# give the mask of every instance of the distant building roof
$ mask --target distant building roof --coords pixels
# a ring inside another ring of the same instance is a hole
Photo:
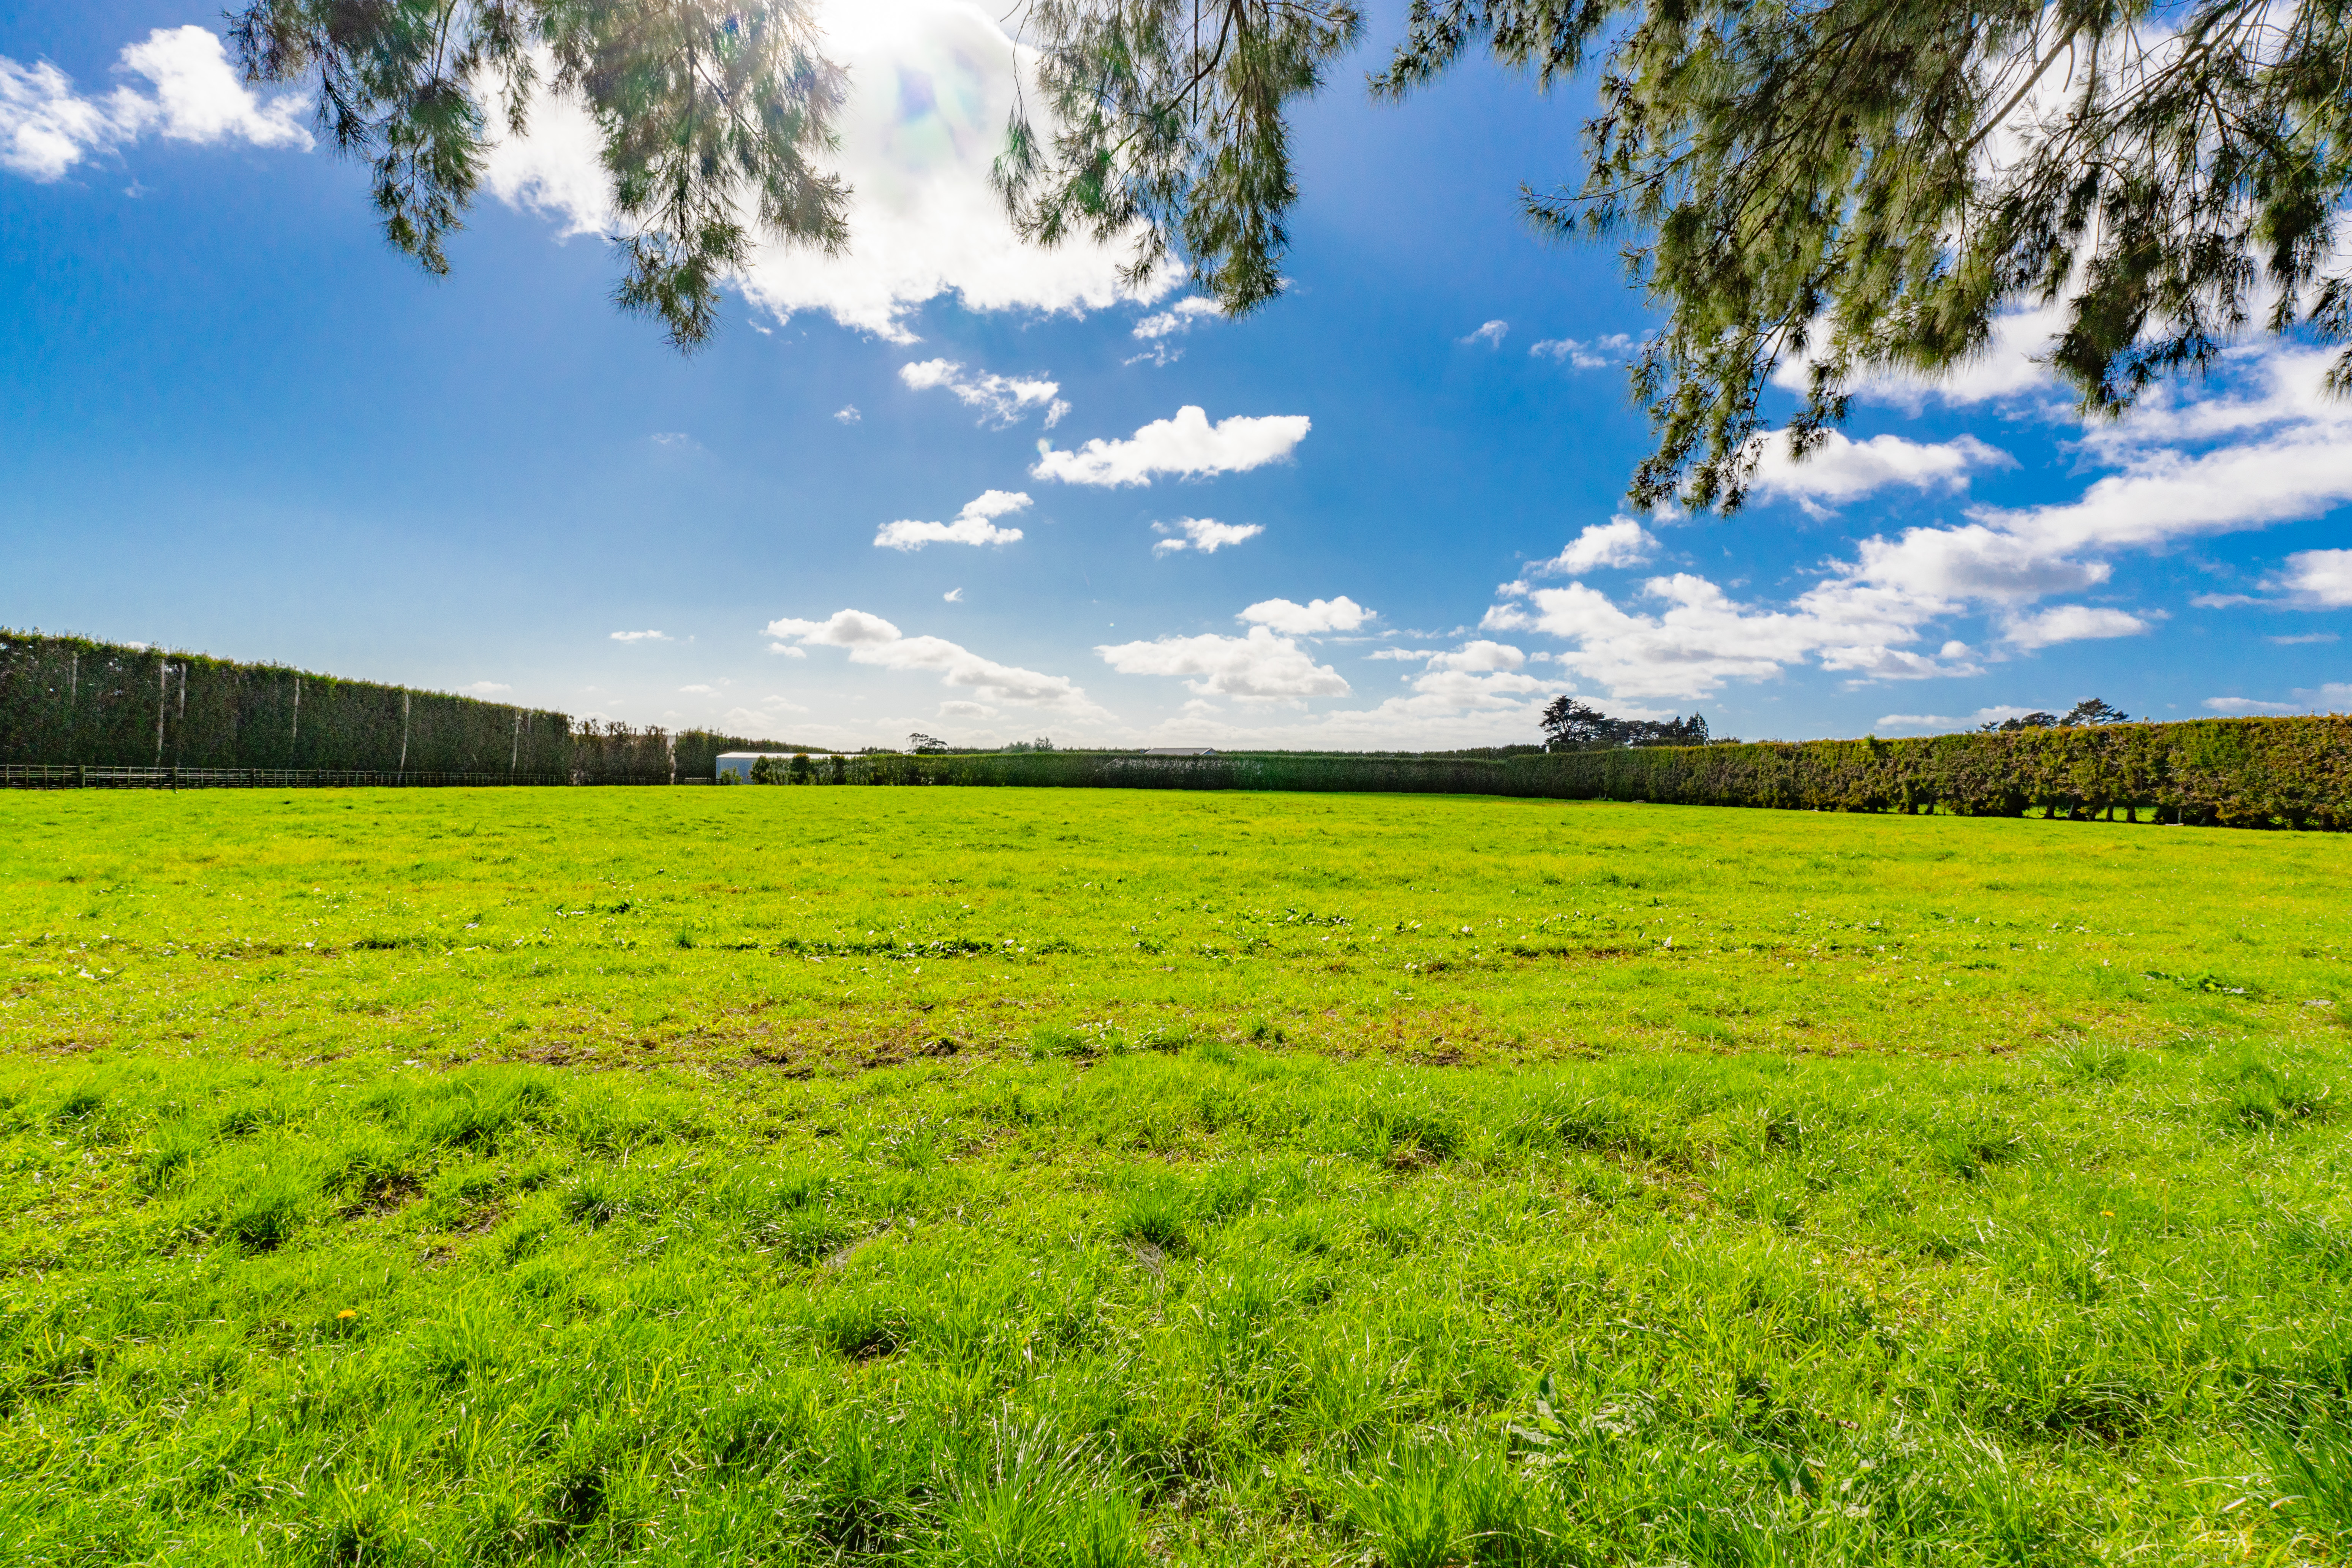
[[[1214,748],[1151,748],[1144,750],[1141,754],[1147,757],[1187,757],[1213,756],[1218,754]]]
[[[760,757],[773,756],[789,757],[799,753],[789,752],[757,752],[740,751],[719,753],[719,760],[743,759],[755,759]]]

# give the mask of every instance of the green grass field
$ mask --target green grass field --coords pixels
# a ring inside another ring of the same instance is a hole
[[[1864,817],[1486,799],[918,789],[0,795],[0,1182],[9,1218],[0,1301],[0,1556],[12,1563],[1336,1564],[2326,1563],[2352,1557],[2351,843],[2331,837],[1985,819]]]

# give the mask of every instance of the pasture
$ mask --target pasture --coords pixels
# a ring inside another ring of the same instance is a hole
[[[618,789],[0,795],[0,1552],[21,1562],[1267,1564],[2336,1563],[2352,1551],[2350,847],[2335,836],[1458,798],[987,789]]]

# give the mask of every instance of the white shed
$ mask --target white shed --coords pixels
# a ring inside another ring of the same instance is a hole
[[[718,755],[714,780],[732,774],[740,782],[750,784],[752,766],[763,757],[788,763],[793,753],[743,752],[730,752]]]
[[[1153,748],[1144,750],[1141,754],[1147,757],[1213,757],[1218,754],[1214,748]]]

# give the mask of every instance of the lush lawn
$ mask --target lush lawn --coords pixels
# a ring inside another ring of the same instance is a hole
[[[0,1556],[13,1562],[376,1561],[1606,1563],[2342,1561],[2352,1548],[2352,843],[2335,837],[1959,818],[1872,818],[1492,800],[891,789],[0,795],[0,1188],[10,1219],[0,1298]]]

